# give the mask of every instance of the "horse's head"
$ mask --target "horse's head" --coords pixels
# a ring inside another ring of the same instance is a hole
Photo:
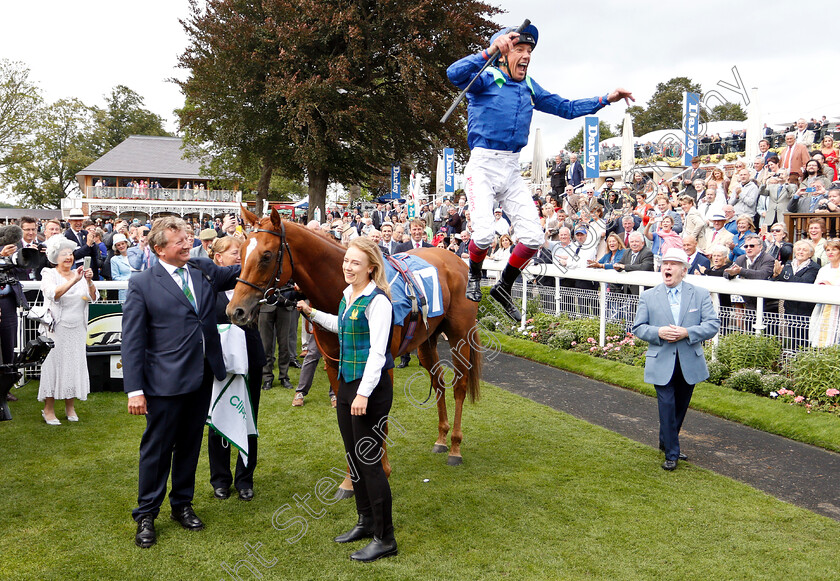
[[[272,209],[270,216],[261,219],[243,207],[243,217],[252,226],[252,230],[242,251],[242,270],[232,298],[226,310],[228,316],[233,323],[239,325],[247,325],[255,322],[259,314],[259,308],[264,299],[272,302],[277,300],[278,289],[288,282],[292,274],[292,260],[285,238],[285,227],[276,209]]]

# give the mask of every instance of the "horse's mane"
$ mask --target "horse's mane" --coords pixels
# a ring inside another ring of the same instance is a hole
[[[305,226],[291,220],[285,220],[287,227],[290,225],[294,228],[298,228],[314,236],[319,239],[323,240],[340,249],[346,252],[346,247],[342,245],[339,241],[330,236],[324,235],[322,230],[320,234],[312,231]],[[270,224],[270,217],[265,217],[260,220],[268,219]]]

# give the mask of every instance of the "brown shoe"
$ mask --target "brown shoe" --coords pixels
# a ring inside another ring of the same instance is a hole
[[[335,395],[331,395],[330,398],[332,408],[336,408],[337,406],[337,398]]]
[[[294,407],[300,407],[304,405],[304,396],[302,392],[296,392],[293,401],[291,405]]]

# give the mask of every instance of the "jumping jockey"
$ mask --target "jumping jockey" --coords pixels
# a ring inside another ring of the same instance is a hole
[[[491,296],[501,304],[512,319],[519,322],[521,315],[510,295],[513,284],[523,268],[544,242],[537,210],[530,194],[520,174],[519,152],[527,143],[533,109],[570,119],[594,113],[618,99],[635,100],[630,92],[621,88],[603,96],[571,101],[545,90],[526,74],[532,53],[538,41],[538,30],[531,24],[519,34],[509,27],[492,36],[490,48],[458,60],[447,69],[447,76],[453,84],[463,90],[497,50],[500,54],[498,67],[489,66],[473,84],[466,96],[468,103],[468,144],[471,150],[470,159],[465,169],[466,192],[472,220],[473,234],[469,245],[470,273],[466,296],[477,303],[481,300],[480,285],[482,263],[494,238],[494,205],[499,203],[511,221],[518,241],[498,282],[490,291]]]

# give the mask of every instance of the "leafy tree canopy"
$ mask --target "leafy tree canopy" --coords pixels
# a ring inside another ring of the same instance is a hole
[[[183,24],[191,43],[179,60],[190,75],[180,84],[188,103],[180,113],[181,127],[193,143],[233,149],[234,155],[258,160],[262,169],[259,192],[266,192],[274,169],[292,177],[305,175],[309,183],[310,213],[317,205],[323,209],[328,181],[360,185],[386,172],[391,162],[409,160],[428,167],[442,144],[466,148],[464,107],[444,126],[438,121],[456,92],[444,72],[457,59],[484,46],[497,26],[486,18],[499,10],[478,0],[403,0],[348,2],[336,0],[267,0],[257,3],[246,0],[191,0],[192,14]]]
[[[682,128],[683,104],[683,92],[689,92],[702,93],[701,86],[686,77],[675,77],[666,82],[657,84],[656,90],[646,106],[635,105],[627,108],[627,112],[633,117],[634,135],[643,135],[649,132],[664,129]],[[718,104],[710,109],[701,108],[701,122],[724,120],[746,120],[746,114],[740,104],[736,103]],[[621,134],[621,124],[617,124],[616,129],[617,133]]]
[[[29,70],[23,63],[0,59],[0,169],[9,163],[8,157],[13,147],[19,143],[30,133],[35,120],[38,109],[43,101],[37,86],[29,80]]]

